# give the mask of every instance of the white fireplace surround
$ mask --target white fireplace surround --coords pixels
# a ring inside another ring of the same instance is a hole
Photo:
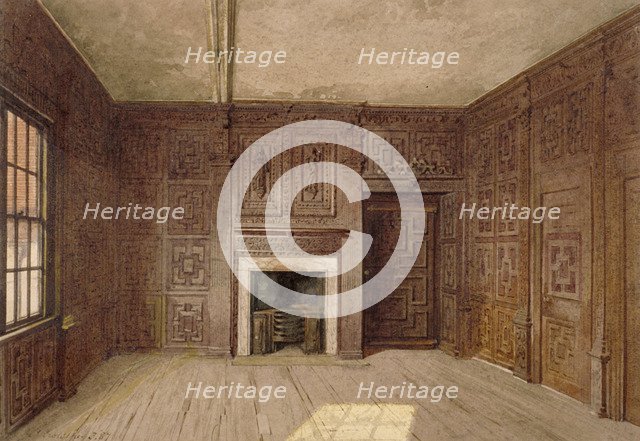
[[[237,275],[239,280],[238,289],[237,356],[248,356],[251,352],[251,293],[244,287],[251,285],[251,271],[287,271],[324,273],[324,295],[338,294],[338,273],[339,263],[337,257],[325,257],[319,256],[311,258],[288,258],[278,259],[274,257],[259,257],[255,258],[242,257],[238,258],[238,271]],[[325,354],[337,355],[337,318],[325,319]]]

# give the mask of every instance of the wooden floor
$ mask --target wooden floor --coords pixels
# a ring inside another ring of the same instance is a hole
[[[457,360],[438,351],[388,351],[366,358],[370,364],[325,366],[237,366],[226,360],[162,354],[138,354],[119,356],[104,363],[83,382],[76,395],[64,403],[54,403],[33,420],[12,435],[10,440],[130,440],[135,441],[204,440],[243,441],[248,440],[449,440],[640,440],[640,427],[598,418],[590,414],[586,406],[543,387],[522,382],[507,372],[477,360]],[[413,399],[356,399],[360,382],[367,384],[372,381],[379,385],[400,385],[404,382],[420,385],[458,385],[459,397],[454,400],[444,398],[438,403]],[[286,399],[272,399],[265,403],[243,398],[221,399],[185,398],[187,384],[201,382],[214,386],[236,384],[286,386]]]

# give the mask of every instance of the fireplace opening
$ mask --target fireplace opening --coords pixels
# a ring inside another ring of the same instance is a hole
[[[284,355],[323,354],[326,349],[326,339],[325,320],[295,316],[271,307],[269,304],[251,294],[251,354],[273,354]],[[324,273],[318,272],[307,272],[303,274],[291,271],[263,271],[269,278],[282,286],[305,294],[324,295],[325,291],[325,284]],[[269,292],[267,287],[261,283],[256,273],[252,272],[251,277],[251,284],[252,292],[258,293],[261,298],[268,299],[279,294],[276,292]]]

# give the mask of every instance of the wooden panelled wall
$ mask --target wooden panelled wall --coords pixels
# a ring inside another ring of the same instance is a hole
[[[460,133],[463,113],[461,109],[426,110],[422,109],[364,109],[352,106],[290,105],[237,105],[233,106],[149,104],[121,104],[116,106],[115,142],[120,152],[118,164],[119,198],[121,206],[135,201],[148,206],[177,205],[187,207],[186,219],[160,224],[133,225],[125,221],[118,230],[118,285],[122,302],[118,304],[119,348],[126,349],[146,347],[191,348],[204,353],[222,355],[235,353],[237,287],[219,248],[215,219],[218,194],[231,164],[249,145],[268,132],[292,122],[313,119],[331,119],[345,121],[371,129],[394,145],[414,166],[427,192],[463,191],[462,140]],[[302,162],[314,159],[336,161],[352,167],[367,179],[372,191],[388,191],[389,187],[376,168],[352,150],[328,144],[297,148],[272,160],[248,190],[243,211],[243,227],[259,229],[270,187],[283,172]],[[294,202],[292,224],[299,232],[319,230],[330,231],[360,230],[362,221],[358,203],[348,207],[343,195],[330,186],[322,184],[304,192]],[[339,320],[338,354],[347,358],[362,357],[362,317],[357,314]],[[343,286],[360,286],[361,272],[353,271],[344,276]],[[451,256],[452,271],[461,271],[461,248]],[[460,287],[450,286],[454,295]],[[456,280],[464,280],[459,273]]]
[[[466,131],[467,201],[494,207],[513,202],[519,206],[561,206],[561,219],[536,225],[501,221],[477,221],[470,225],[467,246],[467,269],[472,280],[469,286],[473,320],[472,345],[478,356],[511,369],[521,378],[545,384],[591,405],[596,412],[618,419],[624,418],[624,387],[634,387],[640,363],[625,356],[624,339],[632,340],[629,325],[638,297],[638,271],[626,262],[638,254],[637,219],[627,211],[637,207],[638,175],[640,168],[640,121],[637,114],[640,107],[640,18],[637,9],[595,31],[469,106]]]
[[[217,191],[237,155],[259,136],[290,122],[316,118],[338,119],[371,129],[395,145],[413,165],[426,192],[441,194],[439,239],[436,251],[440,347],[452,354],[481,357],[507,367],[526,380],[545,383],[590,404],[601,414],[620,419],[629,411],[629,391],[640,390],[628,369],[639,367],[625,356],[625,336],[636,335],[632,313],[638,289],[638,224],[632,214],[639,203],[640,150],[638,109],[640,105],[640,21],[638,10],[608,24],[472,104],[468,109],[380,109],[357,106],[311,105],[241,105],[115,104],[35,0],[6,0],[0,3],[0,85],[50,119],[57,164],[56,221],[58,309],[53,319],[25,332],[0,338],[2,427],[6,430],[24,421],[53,396],[67,397],[92,368],[115,351],[163,347],[168,350],[194,349],[203,353],[226,355],[234,352],[235,285],[215,239]],[[345,210],[340,195],[324,189],[303,194],[297,203],[299,227],[329,230],[360,229],[359,210]],[[560,205],[564,215],[560,221],[538,226],[502,221],[461,223],[457,218],[461,202],[487,204]],[[280,167],[310,157],[337,159],[365,175],[373,191],[390,191],[373,165],[332,146],[299,150],[296,157],[280,159],[251,191],[245,225],[261,223],[249,210],[260,206]],[[147,206],[180,205],[188,208],[184,221],[162,224],[82,220],[84,204],[123,205],[134,201]],[[361,357],[361,316],[345,317],[339,324],[340,356]],[[352,273],[346,285],[359,285],[361,274]]]
[[[57,164],[57,187],[55,196],[49,201],[57,206],[55,230],[58,304],[55,318],[18,335],[7,335],[0,340],[3,376],[0,380],[1,427],[6,430],[26,420],[52,397],[70,395],[80,381],[113,350],[115,341],[115,317],[112,312],[116,294],[111,288],[110,279],[113,273],[113,228],[104,223],[91,223],[81,219],[85,202],[98,200],[113,203],[116,189],[112,167],[114,159],[108,140],[111,100],[94,75],[35,0],[3,0],[0,5],[0,87],[51,120],[50,152],[55,155]],[[61,317],[67,317],[65,329],[61,329]]]

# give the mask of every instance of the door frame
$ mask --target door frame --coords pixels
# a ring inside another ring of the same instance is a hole
[[[606,219],[607,244],[606,251],[606,293],[605,304],[607,353],[608,360],[606,372],[607,384],[604,394],[607,405],[602,413],[616,420],[626,420],[626,390],[628,375],[628,346],[626,342],[628,311],[626,284],[626,254],[625,250],[626,236],[625,214],[626,206],[626,186],[628,181],[640,178],[640,146],[630,145],[614,150],[607,150],[605,161],[605,175],[607,179],[607,185],[605,189],[605,198],[607,202]]]
[[[575,329],[575,333],[582,332],[583,327],[587,326],[584,321],[583,311],[589,311],[588,324],[591,328],[588,345],[585,346],[589,363],[588,368],[588,378],[579,378],[579,383],[585,383],[586,388],[579,397],[572,397],[589,405],[592,400],[592,393],[594,372],[591,359],[592,343],[597,332],[593,327],[594,313],[593,308],[594,292],[596,288],[594,282],[596,275],[594,265],[596,253],[596,237],[597,233],[594,227],[594,213],[593,194],[595,187],[592,177],[588,178],[573,186],[560,187],[554,188],[553,184],[565,179],[566,175],[578,176],[581,172],[591,177],[592,169],[588,158],[568,164],[563,164],[547,170],[536,170],[532,177],[534,190],[531,196],[531,207],[543,206],[543,194],[550,194],[573,189],[579,189],[589,195],[590,207],[586,215],[590,217],[590,239],[587,243],[582,236],[582,251],[588,246],[590,258],[587,265],[591,265],[591,276],[588,290],[581,293],[583,299],[581,303],[580,320]],[[532,319],[532,345],[531,349],[532,375],[532,382],[544,384],[543,371],[543,358],[545,357],[543,343],[543,314],[545,291],[545,269],[543,265],[546,248],[544,225],[548,220],[538,224],[531,224],[531,235],[532,239],[530,251],[531,290],[530,300]],[[547,384],[547,386],[570,397],[568,393]],[[585,274],[581,273],[580,277],[584,280]]]
[[[422,191],[425,213],[433,213],[432,240],[430,256],[432,256],[432,260],[431,265],[427,265],[427,276],[431,275],[433,282],[431,285],[433,304],[432,321],[431,325],[434,338],[411,341],[403,340],[388,340],[383,343],[379,343],[367,341],[367,315],[370,314],[370,308],[364,309],[362,317],[362,344],[363,352],[365,357],[388,349],[433,349],[437,347],[439,343],[439,313],[438,288],[439,274],[437,270],[438,254],[438,248],[437,244],[439,235],[439,203],[441,194],[437,193],[431,193]],[[389,190],[384,190],[380,191],[372,191],[370,197],[362,203],[362,213],[363,215],[362,224],[364,227],[366,208],[367,204],[375,203],[376,196],[389,196],[397,194],[393,191]],[[425,231],[428,227],[428,216],[425,216]],[[365,269],[364,260],[362,264],[363,274],[363,283],[365,277],[364,273]]]

